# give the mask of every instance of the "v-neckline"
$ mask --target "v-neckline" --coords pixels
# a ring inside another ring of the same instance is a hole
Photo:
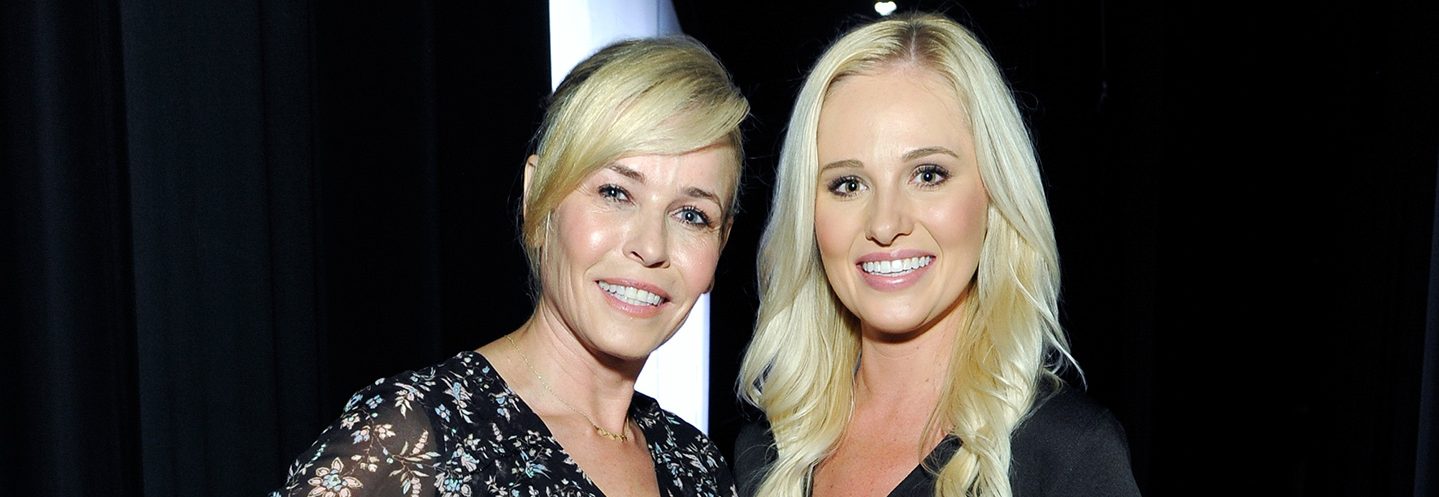
[[[920,495],[931,495],[933,491],[933,479],[927,476],[924,467],[927,464],[936,469],[942,467],[959,447],[960,442],[958,438],[951,434],[947,434],[926,456],[922,461],[918,464],[885,495],[889,497],[901,497],[914,494],[900,493],[918,486],[920,490],[928,490],[929,492]],[[809,480],[806,490],[806,497],[813,497],[813,466],[810,471]]]
[[[899,492],[918,486],[933,492],[933,478],[926,475],[925,464],[936,469],[941,468],[949,459],[958,448],[959,442],[958,438],[948,433],[931,451],[920,464],[919,464],[886,495],[893,497],[900,497],[908,494]]]
[[[563,456],[561,462],[571,465],[582,478],[593,494],[602,496],[606,495],[593,480],[587,472],[559,441],[543,418],[529,406],[527,401],[509,386],[508,382],[488,358],[476,351],[468,351],[477,355],[484,366],[491,370],[496,380],[496,385],[515,399],[516,411],[519,416],[526,417],[539,427],[538,434]],[[655,436],[646,429],[640,418],[643,413],[639,411],[639,395],[636,391],[632,397],[629,409],[629,418],[635,421],[636,428],[643,434],[647,451],[654,469],[657,494],[661,497],[668,495],[661,481],[661,470]]]

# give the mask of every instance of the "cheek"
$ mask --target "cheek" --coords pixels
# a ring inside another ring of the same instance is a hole
[[[952,199],[952,201],[932,203],[928,216],[933,220],[931,225],[940,228],[934,231],[937,242],[951,250],[958,250],[962,253],[972,253],[972,257],[977,258],[985,234],[987,218],[987,200],[981,192]]]
[[[556,210],[553,229],[549,236],[552,243],[551,258],[563,263],[570,268],[585,268],[598,261],[606,249],[612,244],[617,231],[612,223],[606,223],[602,215],[580,209],[561,209]]]
[[[827,261],[837,257],[843,259],[848,259],[849,249],[854,238],[854,232],[856,228],[852,226],[854,217],[846,214],[832,203],[822,200],[816,203],[815,216],[815,237],[822,258]]]
[[[721,245],[717,234],[707,234],[690,237],[673,242],[676,249],[672,256],[680,267],[688,286],[697,294],[701,293],[709,287],[721,254]]]

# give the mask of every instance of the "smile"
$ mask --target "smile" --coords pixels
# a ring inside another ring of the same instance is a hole
[[[651,292],[645,290],[632,287],[607,283],[603,281],[598,281],[598,286],[606,292],[625,303],[638,306],[657,306],[664,302],[664,298]]]
[[[906,274],[927,266],[934,260],[934,256],[920,256],[893,260],[864,262],[860,264],[861,270],[868,274],[883,276],[898,276]]]

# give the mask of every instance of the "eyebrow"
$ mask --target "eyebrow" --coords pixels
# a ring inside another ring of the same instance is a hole
[[[712,192],[696,187],[689,187],[684,190],[684,193],[688,196],[694,198],[709,200],[722,207],[724,207],[724,202],[721,201],[719,197]]]
[[[928,156],[939,154],[948,155],[956,158],[960,158],[956,153],[944,147],[936,146],[931,147],[926,147],[913,150],[904,154],[903,159],[905,161],[909,161]]]
[[[700,199],[707,199],[723,207],[724,203],[715,193],[696,187],[691,186],[684,189],[684,194],[690,197]],[[607,168],[621,175],[643,184],[646,182],[643,174],[620,164],[611,164]]]
[[[820,172],[822,173],[827,170],[839,168],[863,168],[862,164],[860,161],[852,159],[843,160],[832,162],[821,167]]]
[[[612,164],[606,167],[619,174],[634,180],[642,184],[646,181],[643,174],[620,164]]]
[[[932,155],[948,155],[959,159],[959,155],[947,148],[939,146],[933,146],[931,147],[925,147],[913,150],[906,153],[902,156],[902,160],[907,162]],[[820,168],[821,173],[830,169],[841,168],[862,168],[863,164],[859,161],[852,158],[828,163]]]

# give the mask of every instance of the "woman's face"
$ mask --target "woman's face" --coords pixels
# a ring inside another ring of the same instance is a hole
[[[732,147],[716,145],[680,155],[653,155],[622,158],[590,175],[554,209],[540,267],[543,295],[542,302],[588,350],[623,360],[645,359],[681,326],[698,297],[709,290],[727,231],[726,217],[738,172]]]
[[[820,113],[817,141],[820,168],[815,206],[816,238],[829,283],[844,305],[860,319],[864,329],[892,335],[910,333],[958,318],[958,303],[975,275],[986,227],[987,195],[978,170],[971,130],[952,87],[931,71],[904,66],[844,79],[833,84]]]

